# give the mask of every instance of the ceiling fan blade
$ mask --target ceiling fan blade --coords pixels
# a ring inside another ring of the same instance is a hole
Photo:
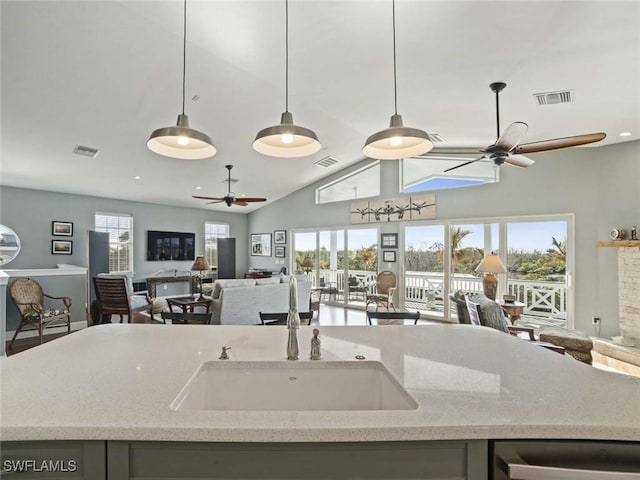
[[[514,122],[507,128],[496,142],[495,147],[508,152],[514,148],[526,134],[529,126],[523,122]]]
[[[470,147],[435,147],[425,154],[417,156],[416,158],[427,157],[437,155],[472,155],[485,152],[482,148]]]
[[[254,197],[241,197],[237,199],[237,201],[246,202],[263,202],[267,200],[266,198]]]
[[[599,132],[568,137],[546,140],[519,145],[515,148],[514,153],[522,154],[539,152],[571,147],[593,143],[603,140],[606,136],[606,133]]]
[[[232,202],[234,205],[243,206],[247,206],[248,204],[249,203],[240,200],[236,200]]]
[[[219,200],[209,201],[211,202],[206,202],[206,205],[208,205],[221,203],[225,200],[220,199]]]
[[[484,154],[483,156],[477,158],[449,168],[445,170],[444,171],[444,172],[448,172],[465,166],[473,163],[485,158]]]
[[[209,200],[223,201],[225,199],[220,197],[215,197],[197,196],[192,196],[192,198],[200,199]]]
[[[509,164],[513,166],[525,168],[530,166],[534,164],[535,162],[527,157],[520,155],[514,155],[512,154],[507,156],[504,160],[504,162]]]

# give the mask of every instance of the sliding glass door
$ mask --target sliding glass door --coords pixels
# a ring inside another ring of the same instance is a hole
[[[343,280],[340,288],[344,295],[345,303],[352,305],[364,306],[366,302],[366,295],[375,283],[378,269],[378,228],[352,228],[347,230],[348,247],[347,258]]]

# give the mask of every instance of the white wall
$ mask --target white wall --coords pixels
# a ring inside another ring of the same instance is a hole
[[[611,226],[621,226],[629,230],[632,225],[640,225],[640,141],[593,148],[577,148],[531,155],[536,164],[526,169],[502,166],[500,183],[460,189],[443,190],[436,193],[437,218],[446,219],[555,214],[575,214],[575,328],[594,333],[591,323],[591,316],[601,316],[601,336],[608,337],[618,334],[617,265],[615,249],[597,248],[596,241],[606,239]],[[274,230],[342,226],[349,225],[349,201],[320,205],[315,205],[315,188],[359,166],[354,166],[291,194],[284,198],[249,214],[248,233],[268,233]],[[392,197],[399,194],[398,161],[382,162],[381,197]],[[249,265],[255,267],[272,267],[274,258],[249,257]],[[400,223],[383,224],[383,231],[399,231]],[[290,257],[291,239],[287,236],[287,262]]]

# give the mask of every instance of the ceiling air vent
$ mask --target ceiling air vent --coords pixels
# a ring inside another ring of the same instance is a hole
[[[73,148],[73,153],[76,154],[90,157],[95,158],[100,150],[93,148],[80,145],[76,145],[74,149]]]
[[[428,136],[432,143],[444,143],[445,141],[443,137],[439,134],[436,133],[432,134],[428,134]]]
[[[574,102],[573,91],[571,90],[566,90],[562,91],[546,92],[533,94],[537,105],[550,105],[557,104],[570,103]]]
[[[339,161],[334,158],[330,156],[327,156],[318,161],[314,163],[317,166],[327,168],[337,163]]]

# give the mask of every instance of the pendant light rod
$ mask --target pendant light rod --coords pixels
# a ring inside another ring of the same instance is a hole
[[[320,150],[321,146],[316,134],[311,130],[294,124],[292,115],[288,109],[289,79],[289,15],[288,0],[285,0],[285,110],[281,115],[280,124],[265,128],[259,131],[252,145],[257,152],[269,156],[283,158],[297,158],[315,154]]]
[[[392,13],[393,35],[393,60],[394,82],[394,112],[396,116],[397,114],[397,78],[396,55],[396,35],[395,12],[395,0],[392,0]]]
[[[187,19],[187,15],[186,0],[184,0],[183,13],[183,60],[182,83],[182,113],[184,116],[185,108],[185,104],[186,90],[185,86],[186,70],[186,39]]]
[[[500,120],[499,99],[499,94],[500,90],[496,89],[495,93],[496,97],[496,122],[497,132],[496,139],[500,139]]]
[[[182,108],[175,126],[165,127],[154,130],[147,142],[147,147],[155,153],[172,158],[183,159],[204,159],[215,155],[216,149],[210,137],[206,134],[197,130],[190,128],[188,117],[185,113],[186,93],[186,45],[187,23],[187,1],[183,0],[183,47],[182,78]]]
[[[288,4],[288,0],[285,0],[285,111],[288,112],[288,92],[289,86],[288,63],[289,50],[288,19],[289,13]]]

